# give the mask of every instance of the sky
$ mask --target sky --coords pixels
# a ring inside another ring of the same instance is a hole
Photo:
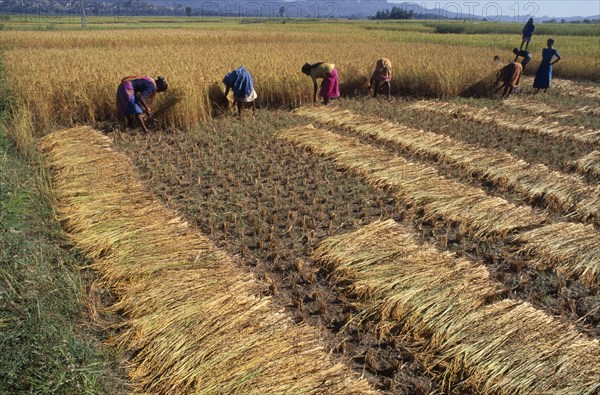
[[[453,1],[441,0],[434,1],[412,0],[391,0],[395,2],[413,2],[431,9],[438,7],[444,9],[455,12],[458,8],[463,14],[468,14],[470,9],[473,14],[477,16],[485,16],[486,11],[496,14],[496,10],[501,10],[502,15],[515,16],[540,16],[562,17],[585,16],[600,15],[600,0],[543,0],[539,1],[519,0],[481,0],[477,1],[473,0],[457,0]]]

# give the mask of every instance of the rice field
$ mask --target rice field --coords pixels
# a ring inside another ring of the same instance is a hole
[[[513,45],[508,30],[512,25],[458,27],[451,23],[415,22],[410,24],[342,21],[312,22],[189,23],[149,20],[148,25],[112,27],[109,21],[81,32],[66,24],[61,31],[32,31],[22,24],[8,24],[0,36],[3,88],[0,109],[7,109],[1,128],[34,164],[37,159],[66,242],[62,246],[80,253],[83,268],[94,272],[83,286],[103,296],[83,298],[106,337],[102,341],[117,352],[130,393],[167,394],[593,394],[600,391],[600,192],[597,151],[600,139],[597,35],[586,27],[559,27],[561,52],[565,59],[555,67],[557,77],[549,94],[532,96],[528,87],[503,102],[490,94],[488,85],[498,67],[491,57]],[[152,104],[156,119],[149,134],[124,127],[115,116],[114,97],[119,78],[133,74],[166,75],[171,87]],[[253,74],[259,102],[257,114],[236,118],[223,94],[222,76],[242,64]],[[299,69],[303,63],[325,60],[336,64],[340,72],[342,97],[329,106],[311,105],[312,83]],[[394,65],[391,101],[368,97],[367,86],[376,58],[388,56]]]

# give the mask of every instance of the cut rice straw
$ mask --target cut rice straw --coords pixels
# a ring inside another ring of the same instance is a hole
[[[129,371],[135,391],[160,394],[319,394],[375,394],[365,380],[356,378],[343,364],[335,364],[325,351],[316,329],[303,325],[297,325],[268,298],[260,296],[261,288],[255,279],[240,268],[232,258],[158,202],[137,177],[129,158],[114,151],[108,138],[87,126],[49,134],[40,144],[54,175],[60,215],[75,245],[94,261],[93,265],[100,273],[105,285],[115,289],[120,299],[112,309],[125,314],[122,331],[113,341],[133,356]]]
[[[594,176],[600,178],[600,151],[596,150],[585,156],[577,160],[568,163],[567,167],[572,170],[577,172],[583,175],[589,174]]]
[[[482,189],[466,186],[456,181],[447,179],[439,175],[434,168],[409,162],[402,158],[385,151],[362,144],[355,138],[344,137],[322,129],[316,129],[311,126],[303,126],[280,132],[280,137],[300,146],[310,149],[333,160],[339,168],[348,169],[363,177],[371,185],[390,188],[398,200],[424,210],[426,218],[442,218],[449,223],[458,223],[460,231],[470,233],[476,236],[490,236],[505,235],[518,229],[531,227],[543,223],[547,216],[535,212],[529,207],[517,206],[501,198],[488,196]]]
[[[600,100],[600,87],[596,86],[578,84],[571,80],[565,79],[553,79],[552,82],[555,88],[563,95],[575,97],[580,97],[597,100]]]
[[[512,99],[503,101],[500,103],[505,107],[522,111],[531,114],[549,116],[560,119],[567,119],[572,117],[576,117],[584,115],[600,117],[600,106],[586,106],[578,108],[569,108],[571,109],[557,107],[541,102],[534,102],[523,99]]]
[[[592,287],[600,285],[600,233],[591,225],[586,225],[570,223],[557,223],[522,233],[515,238],[525,243],[520,252],[532,257],[530,262],[537,268],[543,270],[554,267],[558,275],[568,278],[580,278],[581,282]]]
[[[510,188],[519,194],[528,202],[542,201],[547,207],[557,210],[567,216],[577,216],[583,219],[591,218],[600,221],[600,194],[584,182],[580,177],[552,171],[542,164],[533,165],[517,158],[508,153],[478,147],[455,140],[447,136],[415,129],[374,117],[355,115],[349,111],[331,108],[305,108],[296,109],[295,114],[323,124],[344,128],[360,135],[376,138],[381,141],[393,143],[414,154],[435,159],[462,170],[467,176],[474,176],[490,181],[496,185]]]
[[[391,220],[374,223],[349,234],[331,237],[323,241],[314,252],[314,259],[330,269],[334,278],[352,284],[347,288],[347,294],[357,296],[365,307],[362,316],[379,319],[381,328],[400,328],[404,331],[429,338],[426,349],[430,354],[437,353],[439,366],[446,366],[445,378],[449,383],[459,376],[468,376],[465,382],[474,388],[475,392],[507,394],[592,394],[600,390],[600,343],[586,338],[571,325],[562,323],[525,302],[506,300],[487,305],[485,301],[496,297],[502,287],[491,279],[484,266],[457,258],[446,252],[440,253],[432,246],[418,244],[408,230]]]
[[[524,132],[550,136],[556,138],[573,141],[586,144],[592,144],[597,145],[600,141],[600,130],[591,130],[580,127],[560,125],[558,122],[549,122],[542,117],[521,116],[517,118],[497,111],[486,108],[478,108],[465,105],[444,102],[428,101],[420,101],[409,106],[412,109],[445,115],[450,115],[465,118],[483,124],[492,124],[507,130],[519,133]]]

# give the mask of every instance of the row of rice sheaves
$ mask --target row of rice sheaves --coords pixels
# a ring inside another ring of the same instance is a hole
[[[296,114],[324,124],[345,128],[353,132],[387,142],[391,142],[417,155],[433,158],[460,169],[470,176],[477,176],[490,181],[496,185],[510,188],[531,202],[542,200],[545,205],[566,215],[584,218],[593,218],[600,223],[600,190],[587,185],[580,177],[552,171],[542,164],[533,165],[504,152],[482,148],[458,141],[443,135],[411,128],[375,117],[357,115],[345,110],[322,108],[301,108],[295,112]]]
[[[338,135],[327,130],[306,126],[289,129],[279,133],[281,137],[296,144],[332,158],[339,167],[351,170],[364,177],[368,183],[377,186],[391,188],[398,200],[424,209],[426,217],[443,217],[446,221],[458,223],[461,230],[479,236],[505,235],[517,229],[529,227],[543,223],[546,219],[545,215],[536,213],[529,207],[519,207],[501,198],[488,196],[483,190],[464,185],[457,181],[444,178],[432,167],[410,162],[389,152],[360,143],[357,139]]]
[[[560,223],[545,226],[539,229],[532,229],[544,224],[547,216],[535,212],[531,207],[517,206],[499,197],[491,197],[482,190],[440,176],[435,169],[428,166],[412,163],[387,151],[360,143],[356,138],[342,136],[323,129],[316,129],[311,125],[281,131],[279,136],[301,147],[307,148],[332,160],[340,169],[349,169],[366,180],[369,184],[380,187],[390,188],[397,200],[423,210],[425,218],[441,218],[443,222],[459,224],[459,231],[469,233],[475,237],[502,238],[506,243],[516,239],[525,243],[519,254],[532,255],[531,264],[541,268],[553,267],[561,274],[571,277],[579,277],[584,284],[592,286],[598,283],[600,271],[600,236],[592,225]],[[544,233],[546,237],[537,237],[535,231]],[[553,234],[558,228],[562,229],[559,233]],[[516,234],[511,238],[507,236],[511,233]]]
[[[572,161],[568,163],[568,167],[573,170],[585,175],[586,174],[592,175],[600,179],[600,151],[596,150],[576,160]]]
[[[364,305],[362,318],[376,319],[382,329],[403,328],[418,337],[427,336],[429,340],[427,351],[439,357],[434,362],[446,367],[445,378],[450,382],[467,373],[467,383],[481,393],[521,394],[592,394],[600,390],[600,346],[597,340],[590,340],[581,335],[572,325],[562,323],[523,301],[503,300],[490,304],[486,300],[499,299],[498,294],[502,289],[501,285],[491,280],[488,272],[482,265],[454,257],[448,253],[441,253],[431,246],[418,244],[409,231],[391,220],[374,223],[349,234],[331,237],[322,242],[314,253],[314,259],[329,268],[335,278],[351,285],[346,287],[348,294],[358,297]]]
[[[519,110],[531,114],[548,116],[562,119],[580,116],[600,116],[600,106],[596,106],[590,105],[578,108],[563,108],[554,106],[538,101],[531,101],[523,99],[518,100],[506,100],[501,103],[503,107]]]
[[[124,314],[122,330],[114,341],[132,354],[129,372],[135,391],[146,393],[243,394],[375,394],[366,381],[355,378],[344,365],[334,363],[325,351],[316,330],[303,325],[297,325],[267,297],[261,297],[261,288],[256,280],[240,268],[233,259],[159,203],[140,181],[127,157],[114,151],[108,138],[90,128],[82,127],[47,135],[40,144],[54,175],[60,215],[72,240],[93,262],[106,286],[113,287],[120,299],[113,309]]]
[[[592,130],[581,127],[561,125],[557,122],[550,122],[541,117],[524,116],[516,117],[487,108],[478,108],[470,106],[445,102],[427,101],[420,101],[409,106],[413,109],[446,115],[450,115],[467,118],[483,124],[490,124],[498,126],[504,129],[519,133],[525,132],[550,136],[556,138],[574,141],[585,144],[593,144],[597,145],[600,141],[600,130]]]

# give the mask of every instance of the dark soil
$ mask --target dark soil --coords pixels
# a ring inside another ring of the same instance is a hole
[[[577,323],[578,328],[592,337],[600,337],[598,306],[600,302],[594,294],[575,282],[564,282],[549,273],[538,272],[508,258],[510,246],[503,245],[501,241],[485,241],[458,234],[452,226],[424,222],[418,210],[398,205],[389,193],[368,187],[350,173],[336,171],[331,163],[318,156],[292,146],[275,138],[275,131],[295,125],[301,121],[282,111],[260,111],[256,119],[248,118],[241,121],[226,117],[193,132],[156,133],[116,132],[112,134],[118,147],[129,154],[142,176],[160,198],[183,215],[202,232],[231,254],[239,255],[243,264],[261,280],[269,284],[269,292],[299,322],[305,322],[320,329],[328,347],[336,356],[346,360],[359,374],[364,374],[375,387],[389,394],[424,394],[443,391],[466,393],[458,381],[453,388],[444,388],[439,376],[440,368],[422,360],[420,341],[393,334],[381,340],[370,323],[359,326],[346,324],[357,311],[352,296],[345,293],[344,284],[333,284],[325,271],[310,260],[311,251],[326,237],[351,231],[379,219],[393,219],[415,230],[423,240],[486,264],[493,276],[507,287],[505,297],[525,299],[540,309],[574,323],[589,312],[593,313]]]

